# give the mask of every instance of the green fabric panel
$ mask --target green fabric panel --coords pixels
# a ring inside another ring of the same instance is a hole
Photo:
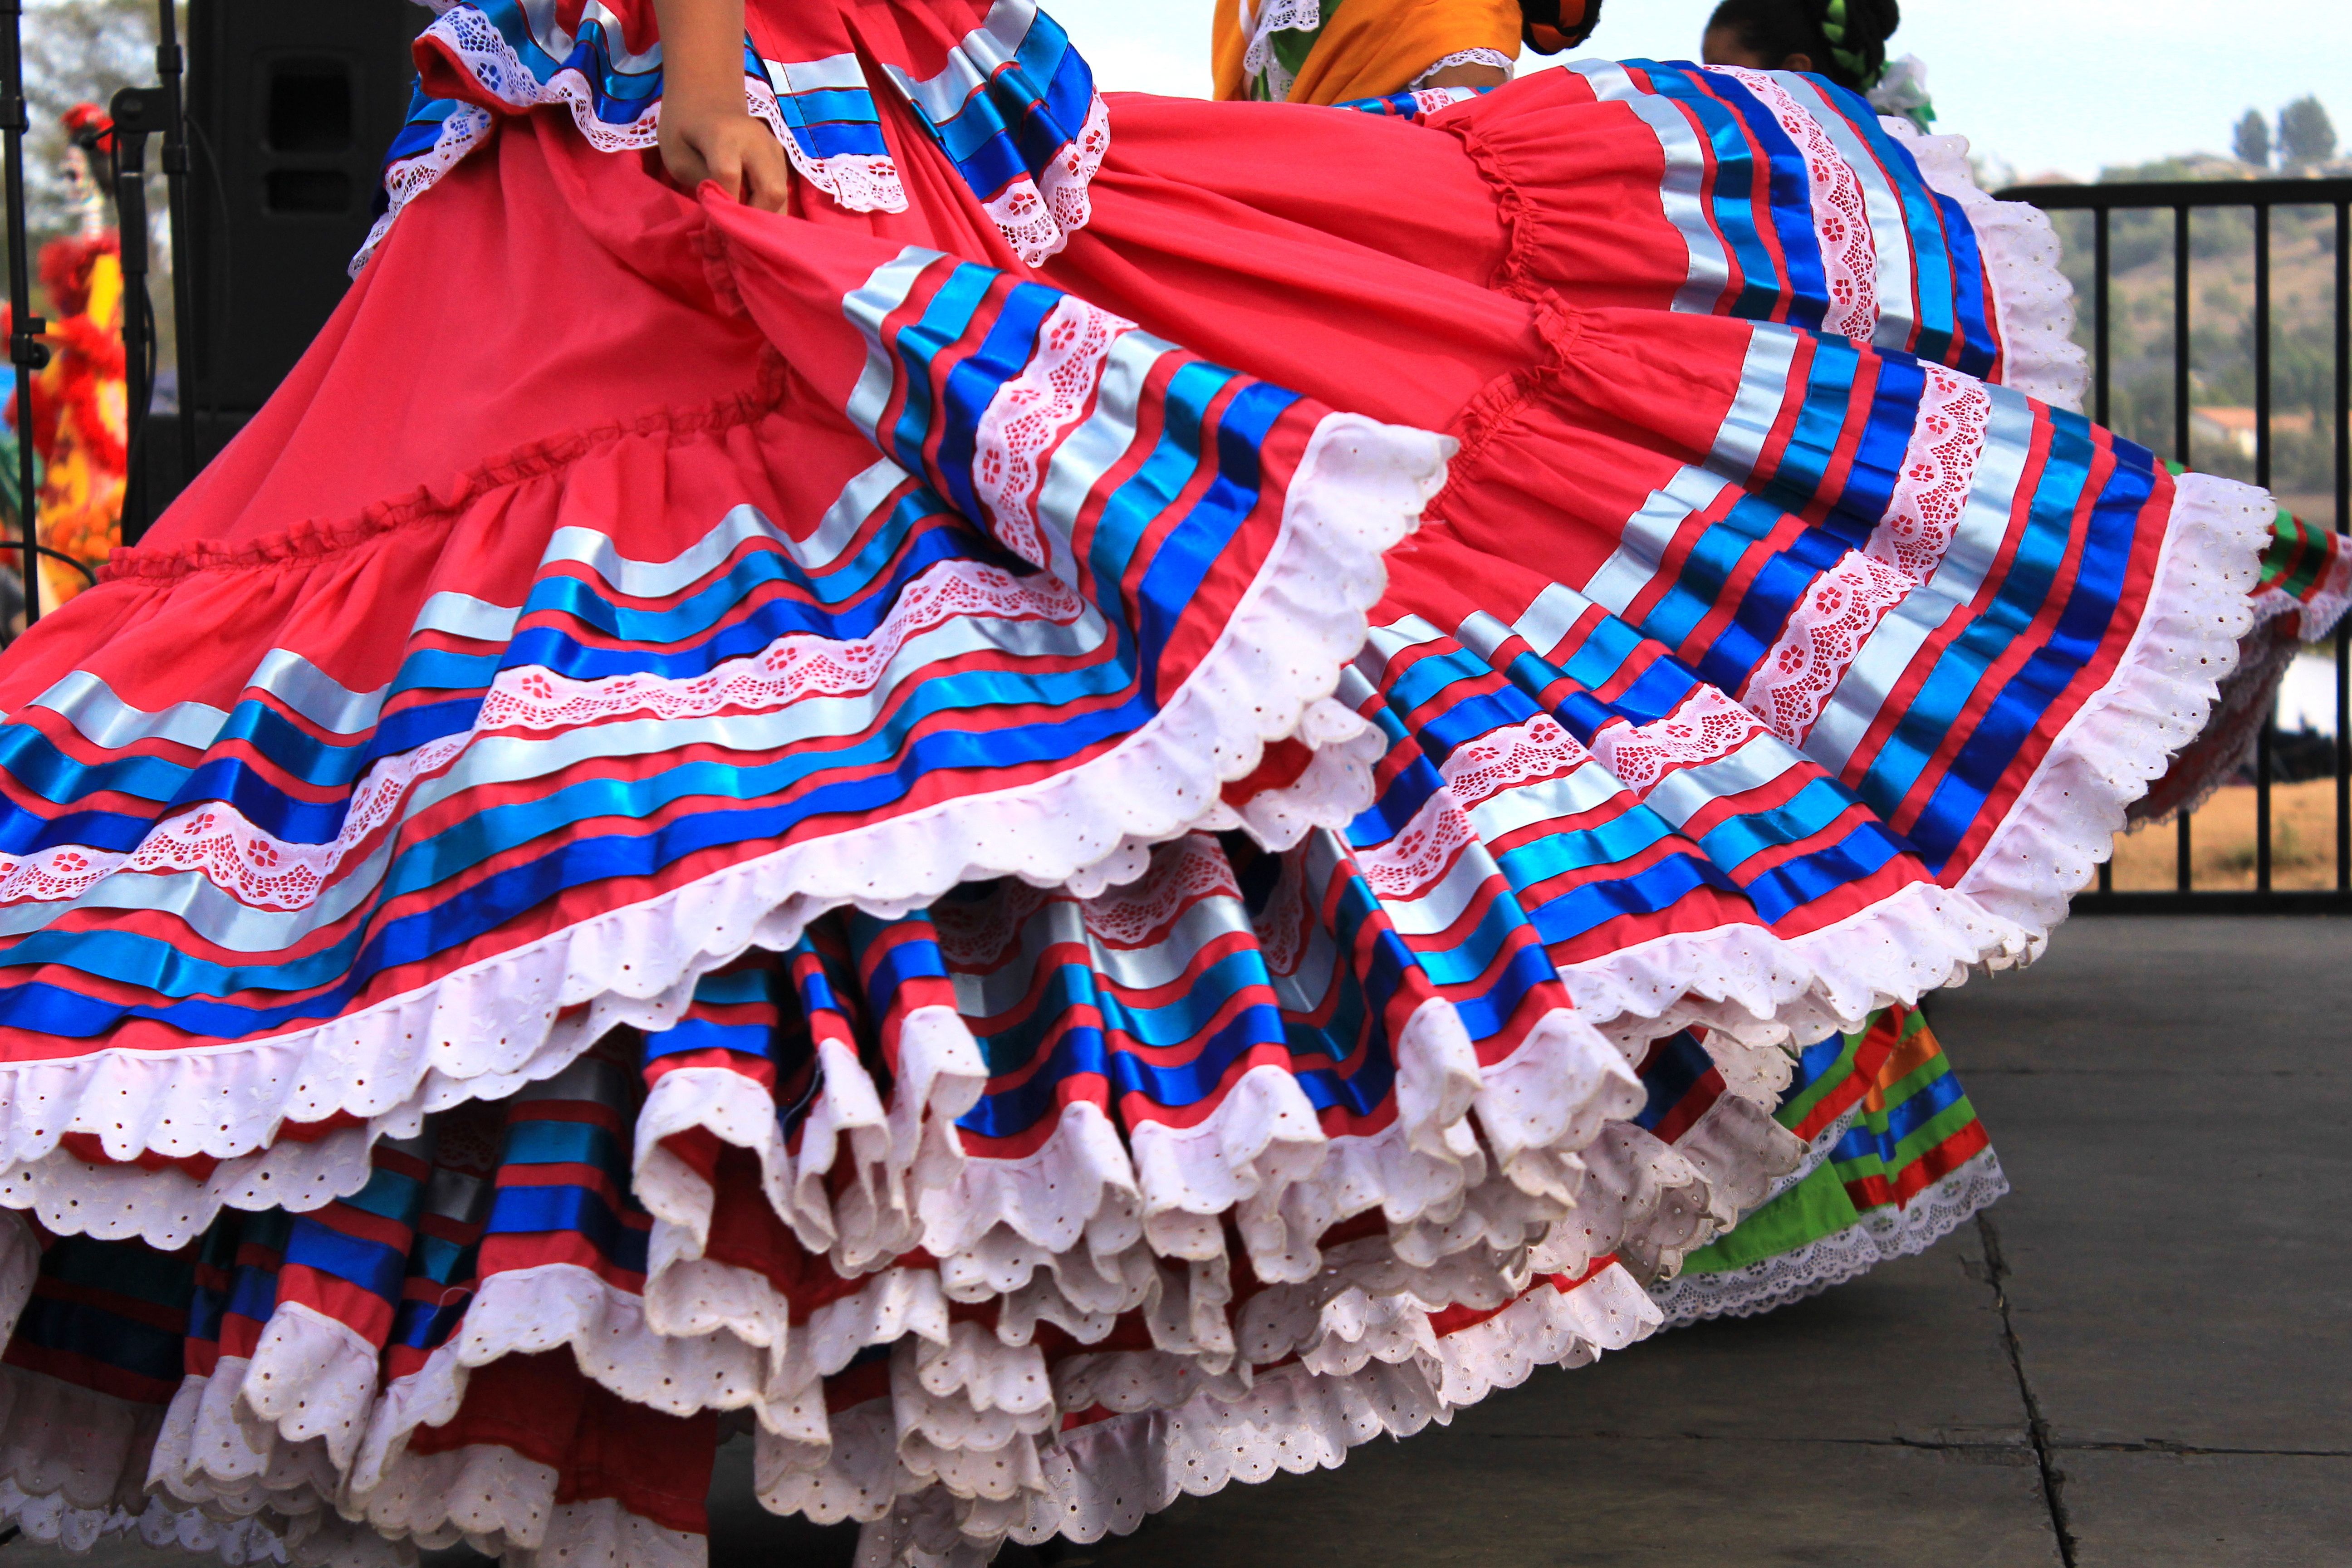
[[[1270,35],[1269,43],[1273,58],[1287,71],[1295,77],[1301,71],[1319,38],[1321,26],[1314,31],[1286,29]],[[1327,26],[1339,7],[1339,0],[1331,0],[1321,6],[1322,26]]]
[[[1859,1215],[1835,1171],[1825,1162],[1795,1185],[1739,1221],[1736,1227],[1714,1243],[1687,1256],[1684,1271],[1687,1274],[1704,1274],[1733,1269],[1790,1251],[1858,1224]]]

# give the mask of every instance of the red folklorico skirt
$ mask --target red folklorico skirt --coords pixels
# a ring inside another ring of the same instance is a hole
[[[122,1528],[241,1562],[382,1563],[462,1539],[518,1563],[698,1563],[715,1450],[748,1432],[769,1508],[866,1522],[877,1560],[982,1560],[998,1542],[1124,1531],[1178,1494],[1307,1468],[1651,1331],[1676,1269],[1806,1156],[1772,1112],[1798,1050],[1967,974],[2033,956],[2138,799],[2197,735],[2258,621],[2315,635],[2344,607],[2347,563],[2247,488],[2167,468],[2074,412],[2083,368],[2047,225],[1969,186],[1958,143],[1904,139],[1837,88],[1790,74],[1587,61],[1500,89],[1320,108],[1100,97],[1078,51],[1029,0],[752,0],[744,87],[799,172],[785,216],[667,184],[653,150],[660,63],[647,0],[479,0],[440,7],[376,232],[345,303],[276,398],[138,545],[0,662],[0,1517],[75,1547]]]

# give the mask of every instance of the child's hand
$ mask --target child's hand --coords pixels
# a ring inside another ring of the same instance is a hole
[[[705,179],[713,181],[739,201],[762,211],[783,212],[789,197],[792,165],[772,132],[743,110],[740,101],[730,107],[705,107],[673,94],[663,102],[657,143],[665,171],[680,188],[692,194]]]

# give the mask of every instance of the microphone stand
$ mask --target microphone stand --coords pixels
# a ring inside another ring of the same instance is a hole
[[[135,544],[150,522],[146,436],[151,420],[153,369],[152,351],[156,342],[153,308],[149,288],[150,226],[145,185],[145,146],[149,135],[168,129],[166,95],[162,88],[124,88],[115,94],[109,108],[113,122],[114,189],[123,279],[122,334],[124,342],[128,417],[127,475],[121,522],[123,543]]]
[[[166,181],[178,397],[179,479],[183,486],[194,479],[197,462],[197,429],[191,367],[194,360],[192,292],[194,258],[189,250],[190,226],[187,207],[190,168],[183,85],[184,60],[177,28],[177,0],[159,0],[157,66],[164,101],[163,140],[160,158]]]

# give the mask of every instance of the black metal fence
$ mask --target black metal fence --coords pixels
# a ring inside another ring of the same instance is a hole
[[[2279,491],[2299,516],[2352,531],[2352,180],[2266,179],[2019,187],[2000,194],[2044,208],[2060,228],[2084,319],[2094,371],[2092,416],[2182,464],[2231,474]],[[2336,631],[2331,657],[2305,653],[2288,672],[2302,723],[2282,734],[2275,710],[2263,721],[2245,788],[2225,787],[2199,810],[2126,843],[2074,906],[2079,912],[2352,912],[2352,624]],[[2332,700],[2309,700],[2332,673]]]

